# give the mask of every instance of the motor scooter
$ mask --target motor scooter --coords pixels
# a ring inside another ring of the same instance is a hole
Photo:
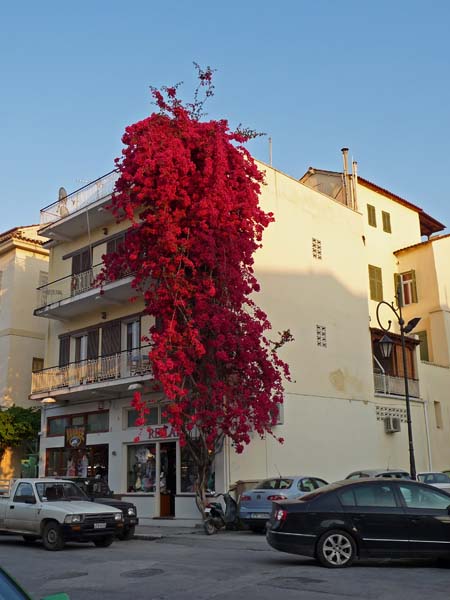
[[[205,513],[204,528],[207,535],[211,535],[222,529],[235,530],[239,528],[238,506],[236,502],[229,492],[224,492],[226,493],[214,494],[214,498],[218,498],[222,496],[225,504],[225,511],[220,502],[209,502],[205,508]]]

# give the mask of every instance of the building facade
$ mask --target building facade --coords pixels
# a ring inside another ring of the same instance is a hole
[[[450,423],[450,414],[445,392],[450,382],[448,288],[450,277],[445,259],[448,237],[434,235],[445,227],[415,205],[374,184],[353,174],[310,169],[299,181],[260,162],[267,178],[260,197],[263,208],[273,212],[276,220],[265,233],[263,248],[257,252],[255,267],[262,290],[256,301],[268,314],[274,332],[290,329],[295,341],[282,348],[282,357],[291,365],[292,381],[286,383],[285,403],[275,433],[286,440],[282,446],[271,437],[261,440],[255,437],[243,455],[236,455],[227,444],[215,461],[215,485],[220,491],[239,481],[252,481],[282,473],[310,473],[333,481],[358,468],[409,467],[403,371],[397,327],[393,324],[394,351],[388,361],[384,361],[377,346],[382,333],[375,316],[379,300],[392,301],[399,282],[404,296],[404,317],[421,316],[418,334],[407,338],[406,353],[417,467],[421,469],[450,467],[450,446],[445,439]],[[94,283],[104,256],[123,240],[128,223],[117,224],[106,208],[117,174],[113,172],[41,211],[41,233],[50,251],[49,283],[41,289],[36,313],[48,322],[45,368],[33,375],[31,400],[53,399],[43,413],[41,445],[41,474],[63,475],[104,472],[114,492],[133,497],[143,522],[155,518],[197,519],[193,493],[193,467],[164,418],[164,397],[154,384],[147,347],[142,339],[152,323],[140,299],[129,304],[131,275],[105,285],[101,293]],[[135,426],[136,416],[131,407],[133,390],[143,389],[152,406],[148,419],[151,432],[143,434]],[[78,449],[71,444],[72,439],[85,441]],[[381,314],[385,322],[393,315]]]
[[[43,248],[44,239],[38,235],[39,225],[14,228],[0,235],[0,354],[2,358],[0,362],[0,409],[5,409],[14,405],[26,407],[37,405],[29,397],[32,370],[42,369],[44,364],[44,351],[46,332],[46,322],[33,315],[37,294],[36,288],[46,284],[48,275],[48,250]],[[8,452],[4,455],[0,465],[0,478],[8,478],[20,474],[20,452]]]

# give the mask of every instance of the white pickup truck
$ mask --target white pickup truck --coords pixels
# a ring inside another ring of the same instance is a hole
[[[21,534],[26,542],[32,542],[42,537],[44,547],[48,550],[59,550],[63,548],[66,541],[88,542],[92,540],[97,547],[108,547],[123,527],[123,513],[116,508],[86,500],[85,494],[72,482],[59,479],[43,478],[39,479],[19,479],[12,483],[9,493],[0,495],[0,534]]]

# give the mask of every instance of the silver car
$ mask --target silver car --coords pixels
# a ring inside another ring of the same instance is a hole
[[[345,480],[349,480],[363,478],[384,478],[407,479],[411,479],[410,475],[407,471],[400,469],[360,469],[362,470],[355,471],[346,476]]]
[[[270,517],[272,508],[272,502],[279,500],[292,499],[296,499],[317,489],[328,484],[321,478],[309,476],[288,476],[284,477],[271,478],[264,480],[257,484],[255,488],[245,491],[241,496],[239,502],[239,515],[242,522],[249,527],[250,530],[256,532],[265,530],[265,526]]]
[[[442,489],[448,493],[450,492],[450,477],[446,474],[442,472],[421,472],[417,474],[417,480],[420,482],[431,485],[437,488]]]

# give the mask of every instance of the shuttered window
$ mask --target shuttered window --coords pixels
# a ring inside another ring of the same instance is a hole
[[[98,358],[99,342],[99,330],[95,329],[88,332],[87,353],[87,359],[93,359]]]
[[[106,356],[114,354],[120,353],[121,349],[121,322],[115,322],[102,327],[102,337],[101,352],[102,356]]]
[[[367,204],[367,206],[368,222],[370,226],[375,227],[377,226],[376,220],[376,216],[375,207],[372,205]]]
[[[121,234],[121,235],[109,240],[107,243],[107,248],[106,253],[108,254],[119,251],[118,250],[120,245],[124,243],[125,239],[125,234]]]
[[[370,297],[371,299],[379,302],[383,300],[382,272],[381,268],[375,266],[369,265],[368,268],[369,275],[370,293]]]
[[[386,233],[391,233],[391,226],[390,213],[383,211],[382,210],[382,215],[383,231],[388,232]]]
[[[76,254],[72,258],[72,274],[78,274],[86,271],[90,269],[92,265],[91,252],[92,250],[88,249]]]
[[[425,331],[421,331],[416,334],[418,336],[420,344],[420,359],[423,361],[429,362],[429,353],[427,336],[427,332]]]
[[[70,336],[65,336],[60,338],[59,357],[59,366],[62,367],[69,364],[70,358]]]

